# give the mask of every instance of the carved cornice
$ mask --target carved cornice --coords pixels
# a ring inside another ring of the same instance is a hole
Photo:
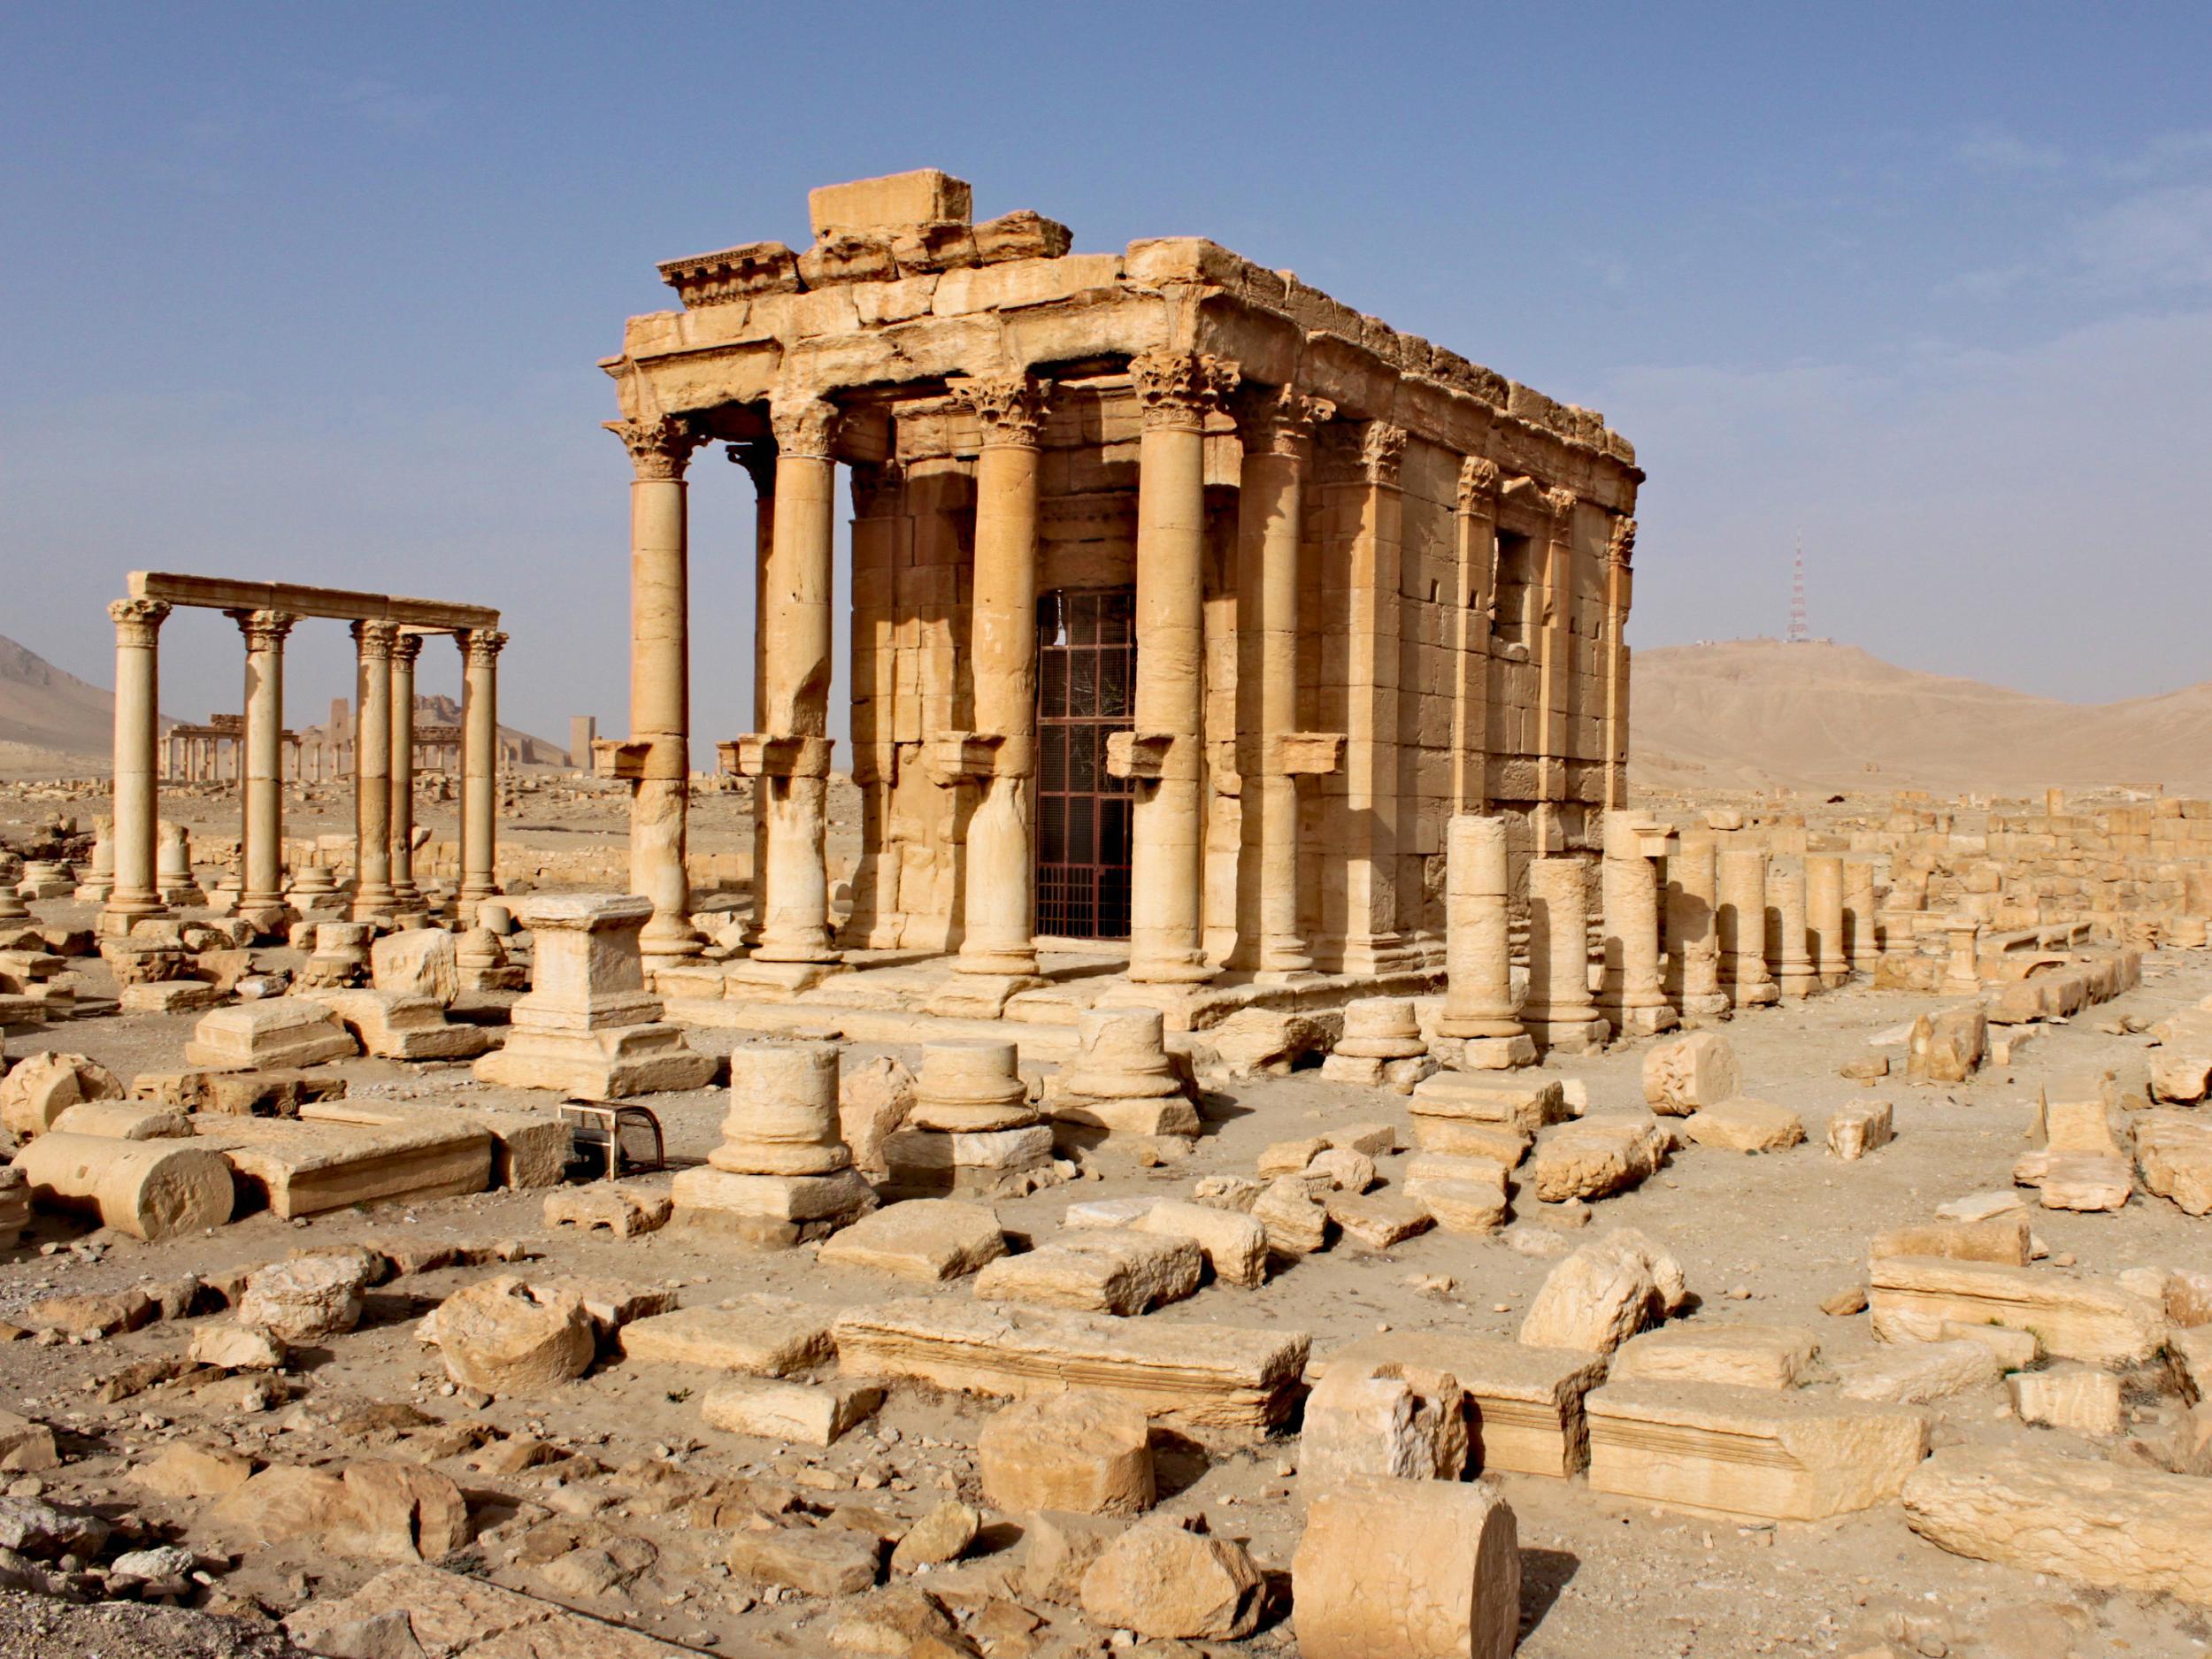
[[[1301,393],[1286,386],[1279,388],[1254,387],[1239,403],[1237,413],[1240,438],[1248,453],[1274,454],[1297,459],[1304,457],[1315,426],[1335,417],[1335,404],[1330,400]]]
[[[399,625],[386,619],[357,620],[349,628],[356,642],[357,655],[361,660],[388,662],[392,657],[400,633]]]
[[[1553,488],[1544,491],[1540,498],[1545,507],[1557,522],[1563,534],[1568,526],[1578,499],[1574,491],[1563,488]]]
[[[641,419],[626,419],[602,424],[622,441],[631,456],[636,479],[642,480],[682,480],[693,451],[708,440],[684,418],[663,414]]]
[[[1367,424],[1361,438],[1360,465],[1367,482],[1379,486],[1396,488],[1408,435],[1405,429],[1374,420]]]
[[[841,413],[834,403],[819,396],[772,399],[770,409],[770,420],[779,450],[785,456],[826,460],[833,458],[833,446]]]
[[[1495,463],[1485,457],[1469,457],[1463,461],[1457,485],[1457,509],[1463,513],[1493,507],[1502,480],[1501,470]]]
[[[249,653],[281,651],[290,631],[299,619],[296,614],[273,610],[229,610],[225,612],[239,626]]]
[[[1035,448],[1039,443],[1051,388],[1050,382],[1035,379],[1025,371],[990,376],[955,378],[948,381],[947,392],[957,404],[975,414],[981,426],[983,448]]]
[[[470,629],[457,634],[457,641],[468,665],[488,668],[494,666],[500,653],[509,641],[509,634],[497,629]]]
[[[109,614],[116,625],[118,645],[150,649],[155,646],[161,624],[171,613],[171,606],[165,602],[138,599],[127,599],[112,602],[108,608]]]
[[[1638,525],[1633,518],[1624,516],[1616,519],[1610,529],[1606,561],[1609,566],[1623,570],[1631,569]]]
[[[774,496],[777,449],[772,442],[764,439],[729,443],[725,450],[728,460],[746,470],[758,497],[770,498]]]
[[[393,645],[392,658],[395,663],[405,664],[411,668],[419,657],[425,637],[422,634],[403,631],[396,639]]]
[[[1240,368],[1234,361],[1210,355],[1155,348],[1141,352],[1130,361],[1130,373],[1146,429],[1202,431],[1205,417],[1219,409],[1240,380]]]

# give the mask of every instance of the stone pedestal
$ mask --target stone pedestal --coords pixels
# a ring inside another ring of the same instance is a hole
[[[703,1087],[714,1075],[713,1059],[687,1048],[677,1026],[660,1023],[662,1002],[645,990],[639,934],[654,912],[651,900],[634,895],[563,895],[524,898],[513,906],[518,920],[534,935],[532,991],[514,1005],[507,1046],[477,1061],[474,1074],[484,1082],[557,1090],[577,1099],[605,1100],[657,1091]]]
[[[1420,1034],[1412,1002],[1409,999],[1379,997],[1355,1000],[1344,1009],[1344,1032],[1320,1068],[1325,1079],[1369,1087],[1386,1087],[1406,1094],[1439,1069]]]
[[[1948,956],[1939,995],[1978,996],[1982,989],[1978,964],[1978,941],[1982,925],[1974,918],[1961,915],[1947,918],[1945,930]]]
[[[1603,966],[1599,1006],[1616,1032],[1623,1036],[1654,1035],[1680,1023],[1663,988],[1660,973],[1658,880],[1654,858],[1666,856],[1675,845],[1671,832],[1639,813],[1616,810],[1603,814],[1603,855],[1601,870],[1603,911]]]
[[[164,906],[199,906],[206,902],[206,895],[198,886],[191,864],[189,838],[183,825],[163,821],[158,824],[155,876],[157,890]]]
[[[1807,879],[1802,864],[1792,862],[1778,864],[1769,869],[1766,886],[1766,952],[1769,966],[1781,995],[1790,998],[1805,997],[1817,987],[1817,978],[1809,949],[1806,896]]]
[[[1851,972],[1845,940],[1845,877],[1843,859],[1838,855],[1809,855],[1805,861],[1807,918],[1809,949],[1818,985],[1823,988],[1835,988],[1847,981]]]
[[[1082,1146],[1118,1138],[1148,1139],[1165,1136],[1194,1141],[1202,1126],[1178,1067],[1165,1048],[1163,1018],[1156,1010],[1139,1009],[1095,1009],[1085,1011],[1079,1023],[1079,1055],[1071,1065],[1056,1079],[1047,1095],[1058,1141]]]
[[[1521,1018],[1539,1048],[1569,1053],[1589,1052],[1602,1046],[1609,1029],[1596,1008],[1588,981],[1587,878],[1585,862],[1570,857],[1538,857],[1530,865],[1529,995]]]
[[[1723,978],[1734,1008],[1769,1004],[1779,1001],[1779,992],[1768,970],[1765,949],[1766,854],[1758,848],[1724,847],[1717,855],[1717,918]]]
[[[766,1042],[740,1046],[731,1055],[730,1110],[722,1125],[724,1142],[709,1155],[707,1168],[681,1171],[671,1188],[674,1221],[733,1235],[756,1244],[783,1248],[824,1237],[875,1207],[874,1193],[852,1166],[851,1153],[840,1138],[838,1108],[839,1061],[836,1044],[822,1042]]]
[[[1846,859],[1843,868],[1844,896],[1843,926],[1847,957],[1852,972],[1873,973],[1880,959],[1882,949],[1878,920],[1878,906],[1875,867],[1870,862]]]
[[[1464,1070],[1496,1070],[1534,1064],[1536,1048],[1522,1025],[1511,987],[1509,913],[1510,879],[1503,818],[1463,814],[1449,820],[1447,847],[1447,991],[1438,1033],[1459,1046],[1455,1063]]]
[[[1027,1191],[1051,1170],[1053,1131],[1041,1122],[1017,1068],[1017,1045],[995,1040],[956,1040],[926,1044],[906,1126],[887,1138],[883,1148],[891,1191],[901,1196],[996,1196]]]
[[[1731,1001],[1721,987],[1721,962],[1717,932],[1715,846],[1709,833],[1684,832],[1678,838],[1677,852],[1670,856],[1666,902],[1667,956],[1663,985],[1686,1025],[1693,1026],[1727,1018]]]
[[[83,873],[73,895],[78,902],[104,904],[113,887],[114,854],[111,815],[101,815],[95,818],[96,839],[88,870]]]

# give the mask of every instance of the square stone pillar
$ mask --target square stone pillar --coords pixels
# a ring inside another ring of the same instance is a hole
[[[157,635],[171,607],[159,601],[122,600],[110,605],[109,613],[116,626],[117,648],[112,793],[114,826],[114,882],[100,917],[100,933],[125,936],[137,918],[166,914],[157,887],[156,849],[158,795],[154,758],[158,737]]]
[[[356,801],[356,880],[350,916],[357,922],[392,913],[396,897],[390,879],[389,841],[390,810],[391,657],[399,631],[396,623],[366,619],[351,625],[357,656],[357,695],[358,709],[355,749]]]

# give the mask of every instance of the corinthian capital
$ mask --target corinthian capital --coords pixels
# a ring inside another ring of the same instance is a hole
[[[636,479],[660,480],[682,479],[693,451],[708,440],[683,417],[662,414],[638,419],[626,419],[602,424],[621,440],[630,453]]]
[[[423,645],[425,636],[419,633],[402,631],[395,638],[392,649],[393,661],[411,666],[419,660]]]
[[[399,625],[387,620],[373,619],[355,621],[349,630],[356,642],[358,657],[365,661],[390,661],[400,635]]]
[[[1039,442],[1050,391],[1050,382],[1033,379],[1025,370],[990,376],[956,378],[948,381],[949,396],[976,416],[981,427],[983,447],[1035,448]]]
[[[1502,472],[1495,463],[1484,457],[1471,457],[1463,460],[1457,488],[1457,505],[1461,512],[1476,511],[1494,503],[1502,481]]]
[[[1380,421],[1368,422],[1361,440],[1361,464],[1368,483],[1382,486],[1396,487],[1408,435],[1406,430]]]
[[[772,398],[770,407],[770,421],[780,452],[784,456],[826,459],[833,458],[833,446],[841,413],[834,403],[825,398],[810,396]]]
[[[1234,361],[1210,355],[1155,348],[1140,353],[1129,363],[1133,385],[1139,400],[1143,425],[1149,429],[1201,430],[1206,416],[1218,409],[1240,380],[1240,368]]]
[[[1241,400],[1237,411],[1241,441],[1248,453],[1266,453],[1302,458],[1315,426],[1334,418],[1335,405],[1328,399],[1308,396],[1286,386],[1279,388],[1256,387]]]
[[[469,665],[488,667],[495,665],[501,651],[508,642],[510,635],[497,629],[478,628],[463,631],[456,638]]]
[[[1624,570],[1631,568],[1638,525],[1633,518],[1624,516],[1616,519],[1610,529],[1606,559],[1609,565]]]
[[[149,648],[155,646],[160,625],[171,613],[171,606],[165,602],[140,599],[125,599],[111,603],[107,609],[116,626],[119,644]]]
[[[292,613],[272,610],[232,610],[225,611],[238,626],[250,653],[281,650],[289,633],[299,618]]]
[[[1570,523],[1578,499],[1574,492],[1563,487],[1555,487],[1544,491],[1540,499],[1557,522],[1560,531],[1563,534]]]
[[[728,461],[746,470],[758,497],[772,497],[774,494],[776,448],[773,443],[762,440],[728,443],[726,452]]]

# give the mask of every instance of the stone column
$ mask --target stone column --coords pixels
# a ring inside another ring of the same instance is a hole
[[[604,423],[626,445],[634,467],[631,495],[631,703],[627,765],[631,769],[630,879],[633,891],[651,900],[655,913],[641,934],[641,949],[649,962],[688,956],[702,948],[689,921],[690,900],[686,867],[688,774],[687,508],[685,473],[692,453],[705,439],[681,417],[656,416]]]
[[[509,635],[495,629],[470,629],[456,635],[464,659],[460,876],[457,897],[465,918],[472,921],[475,905],[500,892],[496,879],[496,782],[498,770],[496,662]]]
[[[390,881],[389,831],[391,808],[390,743],[390,659],[398,634],[397,626],[386,620],[356,621],[350,628],[357,645],[357,677],[355,760],[356,790],[356,880],[351,909],[352,920],[360,921],[391,913],[396,896]]]
[[[1201,917],[1203,659],[1204,421],[1238,382],[1239,369],[1225,359],[1159,348],[1140,354],[1129,365],[1142,418],[1136,541],[1137,680],[1133,731],[1111,739],[1114,770],[1140,780],[1133,813],[1131,982],[1141,984],[1195,983],[1215,973],[1202,954]]]
[[[1455,521],[1459,572],[1454,622],[1456,678],[1454,688],[1453,797],[1455,814],[1482,813],[1487,807],[1487,762],[1490,745],[1489,679],[1495,598],[1497,495],[1502,477],[1495,462],[1475,456],[1463,460],[1458,481]]]
[[[1539,856],[1530,863],[1529,996],[1522,1013],[1523,1023],[1540,1048],[1568,1053],[1586,1052],[1602,1045],[1609,1029],[1597,1010],[1588,985],[1587,879],[1585,861],[1567,856]]]
[[[1874,972],[1882,955],[1877,919],[1878,903],[1874,865],[1869,861],[1846,859],[1843,874],[1844,899],[1843,929],[1847,963],[1853,972]]]
[[[1766,902],[1766,953],[1770,967],[1782,996],[1793,998],[1809,996],[1816,986],[1816,977],[1808,946],[1806,872],[1801,862],[1792,860],[1772,864],[1768,872]]]
[[[726,453],[730,462],[745,469],[755,492],[753,569],[756,639],[752,657],[751,729],[764,732],[766,657],[759,643],[759,625],[767,610],[767,583],[772,557],[775,509],[776,450],[772,442],[758,441],[727,445]],[[768,787],[764,778],[753,779],[751,813],[750,915],[743,929],[742,941],[748,948],[758,945],[764,913]]]
[[[1603,851],[1601,877],[1603,913],[1603,970],[1599,1005],[1616,1032],[1623,1035],[1651,1035],[1680,1023],[1662,989],[1659,960],[1659,887],[1654,857],[1664,856],[1671,843],[1670,833],[1637,812],[1606,810],[1602,819]]]
[[[1663,987],[1686,1025],[1696,1026],[1727,1018],[1731,1001],[1721,988],[1720,946],[1717,929],[1716,849],[1710,833],[1685,832],[1678,837],[1678,850],[1670,856],[1666,905],[1667,963]]]
[[[1845,942],[1845,879],[1843,859],[1838,855],[1809,855],[1805,860],[1808,928],[1816,975],[1821,988],[1835,988],[1848,979],[1850,970]]]
[[[967,829],[962,945],[953,965],[959,973],[1024,979],[1034,975],[1035,863],[1032,834],[1035,743],[1040,442],[1049,385],[1017,373],[984,379],[953,380],[949,390],[977,416],[983,434],[978,464],[970,650],[975,730],[989,752],[979,799]]]
[[[238,624],[246,645],[243,749],[245,761],[242,795],[239,910],[244,912],[280,908],[284,903],[283,837],[283,694],[285,640],[297,618],[281,611],[236,611],[226,612]]]
[[[1313,968],[1300,919],[1298,775],[1292,753],[1298,721],[1299,571],[1303,512],[1303,487],[1313,425],[1333,415],[1333,404],[1285,388],[1266,389],[1247,402],[1240,412],[1243,453],[1240,480],[1237,590],[1239,646],[1240,696],[1241,800],[1255,902],[1239,921],[1252,935],[1239,941],[1239,963],[1254,968],[1261,983],[1285,983]]]
[[[1461,1044],[1460,1065],[1466,1069],[1493,1070],[1534,1064],[1536,1052],[1520,1021],[1510,979],[1509,919],[1510,879],[1504,818],[1463,813],[1448,820],[1447,847],[1447,990],[1438,1034]]]
[[[834,964],[842,959],[830,935],[826,857],[826,815],[829,752],[826,727],[831,675],[834,442],[840,411],[826,399],[806,396],[775,401],[770,411],[778,447],[772,553],[758,626],[764,700],[759,714],[765,742],[756,786],[768,796],[762,937],[754,955],[761,963]]]
[[[390,870],[396,910],[417,913],[424,909],[424,901],[413,872],[414,682],[415,666],[422,648],[423,635],[403,630],[395,638],[390,673],[390,811],[388,829]]]
[[[1778,1001],[1779,992],[1769,972],[1765,956],[1766,854],[1756,847],[1723,847],[1717,854],[1717,927],[1724,979],[1735,1008],[1768,1004]]]
[[[1578,698],[1574,659],[1573,613],[1576,596],[1573,535],[1578,497],[1569,488],[1555,488],[1545,490],[1540,497],[1548,515],[1540,620],[1536,634],[1538,707],[1536,726],[1537,763],[1536,846],[1540,852],[1555,852],[1567,844],[1563,810],[1570,794],[1566,765]]]
[[[117,653],[113,754],[114,881],[100,918],[100,932],[112,935],[127,935],[135,918],[166,913],[156,887],[156,847],[158,798],[155,761],[158,721],[157,634],[171,608],[159,601],[119,600],[108,607],[116,626]]]
[[[1629,737],[1630,700],[1630,655],[1624,634],[1632,601],[1632,554],[1637,530],[1633,518],[1616,518],[1610,529],[1606,556],[1605,609],[1601,645],[1603,683],[1602,760],[1605,768],[1604,801],[1609,809],[1619,808],[1625,802]]]

